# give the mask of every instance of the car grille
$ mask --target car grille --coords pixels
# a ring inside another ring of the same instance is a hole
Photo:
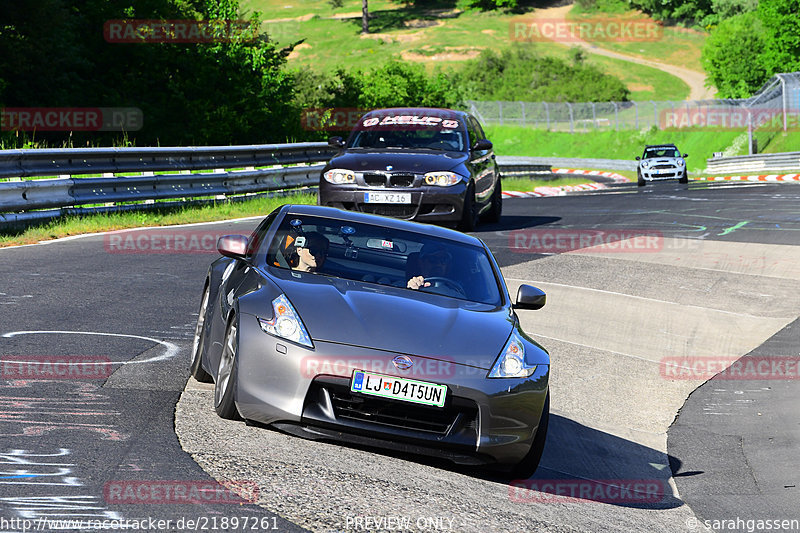
[[[364,173],[363,178],[364,182],[367,186],[379,188],[390,187],[410,187],[414,185],[416,175],[407,173],[379,173],[373,172],[371,173]]]
[[[363,178],[366,184],[371,187],[386,187],[386,176],[382,174],[370,174],[364,173]]]
[[[410,218],[414,216],[416,210],[416,206],[412,204],[361,204],[360,207],[362,212],[367,213],[393,217],[402,218]]]
[[[439,408],[420,405],[408,402],[381,399],[350,392],[348,385],[315,380],[309,391],[304,412],[315,411],[314,407],[321,407],[329,402],[333,409],[333,421],[346,425],[355,424],[359,426],[367,425],[384,427],[388,429],[421,432],[436,437],[454,437],[461,441],[474,442],[478,425],[478,409],[474,401],[463,398],[449,396],[445,407]]]
[[[415,176],[412,174],[392,174],[390,177],[390,183],[392,187],[410,187],[414,184]]]
[[[675,165],[669,164],[658,164],[660,165],[655,165],[650,168],[655,169],[672,169],[674,170],[676,168]]]

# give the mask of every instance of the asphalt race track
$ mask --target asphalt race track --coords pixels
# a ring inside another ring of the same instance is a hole
[[[704,183],[660,183],[640,189],[634,184],[614,185],[603,191],[558,197],[505,200],[501,223],[481,226],[479,233],[497,256],[512,294],[520,283],[533,283],[549,293],[545,309],[520,313],[524,328],[551,351],[552,360],[552,416],[545,454],[535,478],[518,484],[430,459],[298,439],[267,429],[219,419],[213,411],[211,387],[186,378],[203,277],[218,235],[250,232],[257,219],[91,236],[0,251],[0,348],[2,391],[0,395],[0,531],[56,528],[55,520],[108,520],[151,531],[205,530],[332,531],[703,531],[704,521],[741,520],[724,531],[748,531],[747,520],[800,520],[800,419],[797,362],[800,358],[800,187],[794,184]],[[82,357],[81,372],[58,374],[66,356]],[[754,363],[737,374],[713,374],[748,359]],[[749,371],[777,358],[785,364],[756,375]],[[177,238],[188,245],[179,253],[163,249]],[[598,241],[610,234],[624,241]]]

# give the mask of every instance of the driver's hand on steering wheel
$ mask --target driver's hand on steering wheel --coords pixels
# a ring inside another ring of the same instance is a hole
[[[410,279],[407,284],[407,288],[416,290],[422,287],[427,287],[431,285],[431,283],[425,281],[425,278],[422,276],[415,276]]]

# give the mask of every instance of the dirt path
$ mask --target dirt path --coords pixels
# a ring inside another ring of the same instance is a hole
[[[706,73],[673,65],[662,63],[601,48],[589,42],[577,39],[569,43],[572,45],[581,46],[590,53],[652,67],[677,77],[684,81],[690,88],[689,100],[696,100],[713,99],[715,90],[705,87]],[[570,4],[565,6],[537,9],[532,15],[534,19],[541,19],[549,22],[566,21],[566,15],[573,6]]]

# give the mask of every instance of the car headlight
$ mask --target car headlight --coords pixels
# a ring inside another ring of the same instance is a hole
[[[677,159],[676,163],[678,167],[682,167],[685,165],[685,161],[682,159]]]
[[[487,376],[489,378],[522,378],[531,376],[535,372],[537,365],[528,365],[525,361],[525,353],[524,346],[520,338],[514,332],[510,337],[503,350],[490,371]]]
[[[429,172],[424,175],[424,184],[431,186],[439,186],[443,187],[455,185],[462,179],[460,175],[452,172]]]
[[[649,162],[645,161],[644,160],[641,164],[642,168],[646,169],[649,168]]]
[[[332,169],[327,171],[323,175],[326,181],[333,184],[346,184],[355,183],[355,174],[353,171],[344,169]]]
[[[313,348],[313,344],[298,314],[286,297],[283,293],[272,301],[273,311],[273,318],[269,320],[258,318],[259,323],[262,330],[274,336],[282,338]]]

